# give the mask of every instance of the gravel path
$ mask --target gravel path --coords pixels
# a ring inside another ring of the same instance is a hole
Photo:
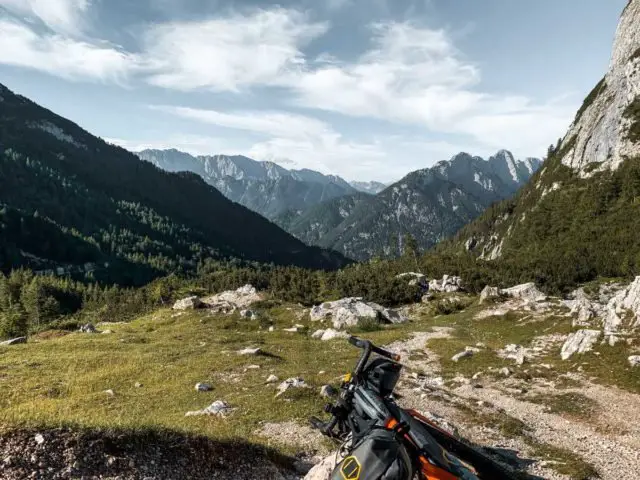
[[[398,389],[404,406],[434,413],[459,427],[462,436],[479,444],[525,454],[530,449],[524,439],[514,438],[505,438],[496,430],[471,423],[468,414],[461,411],[458,406],[478,405],[478,411],[487,410],[504,413],[525,423],[531,430],[531,436],[538,441],[571,451],[581,456],[598,470],[603,480],[638,480],[640,471],[640,396],[611,387],[592,384],[583,379],[584,387],[566,390],[561,392],[578,392],[590,398],[600,406],[599,411],[594,417],[583,420],[563,416],[545,411],[545,406],[517,399],[502,386],[512,380],[484,381],[484,388],[476,388],[471,384],[463,385],[453,389],[432,387],[425,388],[425,383],[410,373],[406,373]],[[387,347],[407,356],[418,353],[428,353],[428,359],[406,362],[410,368],[423,368],[428,377],[436,376],[441,369],[434,355],[425,348],[425,342],[432,338],[446,338],[447,332],[439,329],[429,333],[417,333],[410,341],[393,343]],[[553,471],[543,462],[535,462],[527,468],[527,472],[547,480],[564,480],[568,478]],[[536,392],[552,394],[561,393],[553,388],[535,385]]]

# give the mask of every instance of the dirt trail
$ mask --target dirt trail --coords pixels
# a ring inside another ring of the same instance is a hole
[[[408,372],[398,389],[405,406],[431,412],[440,415],[458,427],[463,436],[479,444],[502,449],[514,450],[525,456],[531,449],[523,438],[506,438],[495,429],[474,425],[468,413],[458,407],[476,406],[478,412],[487,411],[506,414],[523,422],[530,430],[530,436],[540,442],[571,451],[579,455],[598,470],[603,480],[638,480],[640,470],[640,396],[611,387],[592,384],[585,380],[582,387],[561,392],[579,392],[596,402],[599,407],[594,417],[583,419],[571,418],[545,411],[545,406],[514,397],[503,385],[511,380],[483,380],[483,389],[472,383],[452,388],[425,387]],[[424,342],[432,338],[440,338],[449,334],[439,329],[433,332],[416,334],[410,341],[393,343],[388,348],[408,356],[426,352]],[[559,480],[569,478],[550,469],[551,465],[538,461],[529,466],[527,472],[548,480]],[[441,369],[438,362],[431,353],[428,359],[408,363],[410,367],[423,369],[428,376],[436,376]],[[551,394],[562,393],[547,386],[535,385],[536,392]]]

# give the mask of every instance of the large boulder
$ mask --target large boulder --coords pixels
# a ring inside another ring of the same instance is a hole
[[[264,300],[264,296],[257,291],[256,288],[251,285],[246,285],[236,290],[226,291],[203,299],[204,304],[209,308],[216,309],[229,313],[238,309],[246,309],[252,304],[259,301]]]
[[[180,300],[176,301],[173,306],[173,310],[191,310],[201,308],[203,304],[199,297],[195,296],[191,296]]]
[[[627,287],[621,290],[608,302],[604,316],[603,328],[606,336],[614,335],[624,328],[631,329],[640,326],[640,275]],[[630,320],[626,317],[630,317]]]
[[[561,358],[565,360],[569,359],[573,354],[577,353],[582,354],[591,351],[601,335],[600,330],[590,330],[584,329],[571,333],[563,345],[561,351]]]
[[[450,293],[459,291],[462,289],[463,283],[461,278],[457,276],[444,275],[441,280],[434,279],[429,282],[429,289],[430,291]]]
[[[573,327],[586,327],[591,326],[593,320],[604,314],[604,306],[591,300],[585,292],[583,288],[579,288],[570,294],[569,299],[563,302],[570,310],[570,314],[574,316]]]
[[[527,302],[541,302],[546,300],[547,296],[543,293],[536,287],[534,282],[519,285],[509,288],[502,290],[499,292],[510,297],[519,299],[523,300]]]
[[[408,321],[407,317],[395,310],[385,308],[377,304],[370,302],[366,302],[361,298],[346,298],[333,302],[329,302],[313,307],[310,312],[311,321],[321,321],[328,320],[332,321],[334,328],[338,330],[350,327],[355,327],[362,323],[362,319],[371,319],[378,320],[384,323],[403,323]]]
[[[407,279],[410,286],[422,286],[426,287],[428,284],[427,278],[424,274],[413,272],[408,272],[397,275],[396,278],[403,279]]]
[[[484,303],[489,300],[491,299],[495,299],[500,297],[500,289],[497,287],[492,287],[487,285],[482,291],[480,295],[480,299],[479,300],[480,304]]]

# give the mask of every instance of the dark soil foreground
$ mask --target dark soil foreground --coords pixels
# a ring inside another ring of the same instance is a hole
[[[293,469],[294,459],[285,457],[265,448],[240,442],[217,442],[205,437],[191,437],[173,432],[101,432],[67,428],[34,430],[0,430],[0,478],[4,480],[32,479],[45,480],[65,479],[160,480],[198,479],[243,480],[286,480],[297,478]]]

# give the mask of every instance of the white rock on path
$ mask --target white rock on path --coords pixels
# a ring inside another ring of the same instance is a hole
[[[510,344],[506,346],[505,345],[504,349],[498,351],[498,355],[502,358],[514,360],[518,365],[522,365],[526,362],[528,352],[526,348],[520,345],[516,344]]]
[[[592,350],[602,333],[598,330],[591,330],[583,329],[569,335],[561,350],[561,358],[565,360],[569,359],[573,354],[577,353],[581,354]]]
[[[173,310],[188,310],[201,308],[203,304],[199,297],[195,296],[191,296],[186,298],[176,301],[173,306]]]

